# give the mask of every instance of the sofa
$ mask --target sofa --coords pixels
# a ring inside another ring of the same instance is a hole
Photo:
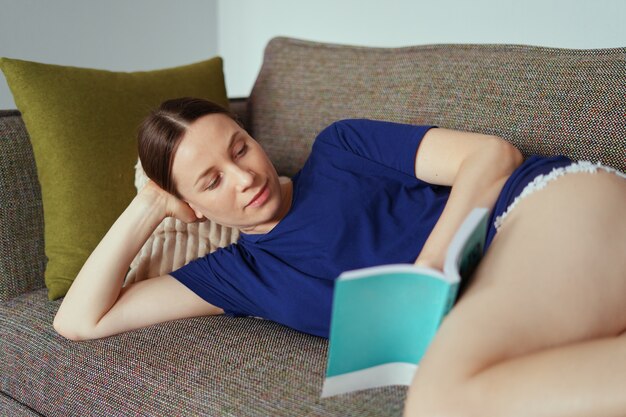
[[[20,112],[14,109],[0,110],[0,414],[8,416],[105,416],[126,415],[149,416],[401,416],[407,387],[394,386],[320,399],[326,364],[328,340],[299,332],[273,322],[250,317],[211,316],[172,321],[97,340],[73,342],[57,334],[51,324],[62,300],[49,301],[43,278],[45,268],[43,207],[33,151]],[[563,154],[575,159],[592,160],[626,171],[626,48],[579,50],[519,45],[429,45],[394,48],[376,48],[322,43],[280,37],[270,40],[265,50],[263,64],[249,97],[229,99],[231,107],[252,135],[263,145],[281,175],[293,175],[304,162],[317,132],[336,119],[359,117],[438,126],[497,135],[516,145],[525,156]],[[28,254],[29,263],[18,262],[18,255]]]

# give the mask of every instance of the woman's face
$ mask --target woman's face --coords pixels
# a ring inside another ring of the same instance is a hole
[[[173,181],[180,195],[196,212],[220,224],[238,228],[245,233],[265,233],[272,229],[288,211],[291,202],[287,195],[287,187],[282,188],[275,168],[260,145],[232,119],[222,114],[211,114],[202,117],[193,122],[182,138],[174,156],[172,170]]]

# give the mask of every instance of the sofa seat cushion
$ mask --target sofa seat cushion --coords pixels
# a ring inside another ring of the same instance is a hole
[[[36,417],[41,416],[37,413],[36,413],[29,408],[18,402],[13,399],[4,393],[0,392],[0,408],[3,416],[20,417]]]
[[[45,288],[0,303],[0,391],[45,416],[96,415],[108,416],[115,415],[159,415],[316,416],[352,415],[367,416],[401,415],[407,387],[390,387],[324,399],[319,399],[325,371],[327,340],[304,334],[267,320],[221,316],[203,317],[173,321],[102,339],[80,342],[72,342],[58,335],[52,327],[52,321],[61,301],[48,301]]]

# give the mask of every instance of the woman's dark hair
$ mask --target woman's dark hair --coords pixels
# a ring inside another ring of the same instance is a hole
[[[183,97],[165,101],[145,118],[138,129],[138,153],[143,169],[147,176],[167,192],[181,198],[172,179],[172,168],[173,158],[179,143],[187,129],[193,122],[203,116],[211,114],[224,114],[240,124],[235,115],[225,108],[205,99],[189,97]]]

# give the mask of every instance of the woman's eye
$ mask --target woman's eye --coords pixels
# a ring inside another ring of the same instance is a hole
[[[245,154],[246,150],[247,152],[247,148],[248,146],[247,145],[243,145],[240,150],[236,153],[237,156],[241,156],[241,155]]]
[[[221,175],[220,175],[214,179],[206,188],[206,190],[211,190],[216,189],[219,184],[219,180],[220,182]],[[244,155],[247,151],[249,145],[245,144],[236,152],[235,157],[240,157]]]
[[[215,180],[210,183],[206,189],[208,190],[212,190],[216,188],[219,183],[220,177],[218,176]]]

